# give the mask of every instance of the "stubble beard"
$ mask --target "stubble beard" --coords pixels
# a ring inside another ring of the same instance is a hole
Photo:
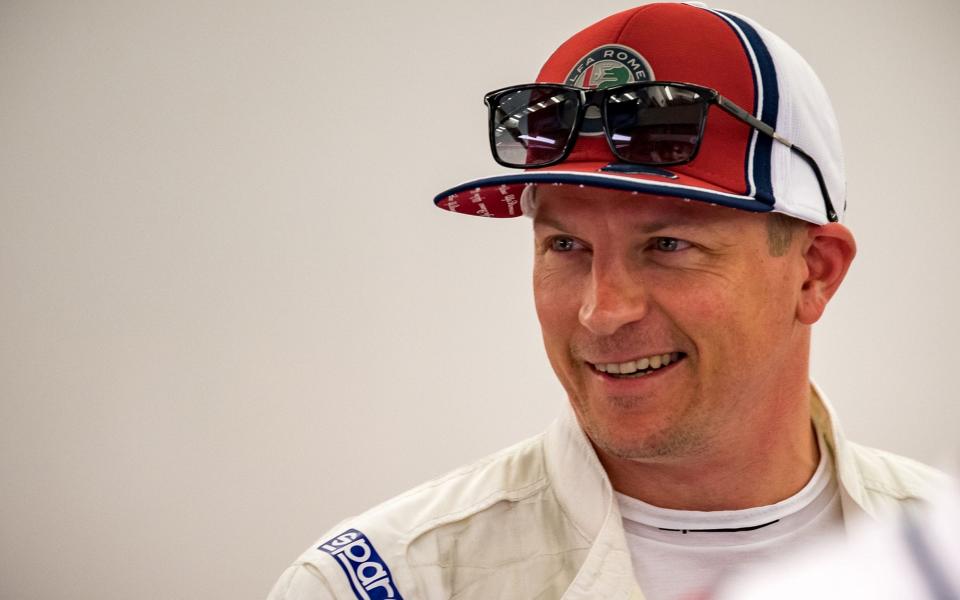
[[[624,460],[643,461],[684,458],[703,454],[708,446],[704,429],[697,424],[695,415],[681,415],[677,422],[669,424],[659,430],[644,433],[629,439],[623,439],[622,435],[616,435],[604,421],[593,416],[587,402],[571,396],[570,400],[575,407],[582,428],[592,443],[609,456]],[[640,403],[644,403],[644,399],[632,396],[609,397],[602,400],[619,410],[628,410]]]
[[[560,364],[556,364],[551,356],[551,365],[565,388],[581,427],[594,446],[611,456],[621,459],[639,461],[689,457],[705,454],[708,445],[707,434],[709,422],[693,405],[676,415],[676,419],[658,430],[641,433],[637,436],[626,439],[621,435],[616,435],[605,419],[597,417],[591,409],[591,401],[577,392],[585,389],[585,382],[576,375],[566,378]],[[643,346],[645,341],[635,337],[629,339],[624,333],[617,337],[586,341],[574,341],[569,348],[564,365],[582,365],[586,361],[579,357],[599,354],[621,354],[624,348]],[[651,401],[641,396],[613,396],[595,399],[599,403],[605,403],[614,408],[614,412],[627,413]]]

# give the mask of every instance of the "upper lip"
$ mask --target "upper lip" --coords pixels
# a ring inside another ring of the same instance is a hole
[[[603,364],[620,364],[633,361],[638,361],[645,358],[649,359],[654,356],[661,356],[665,354],[685,354],[678,350],[664,350],[664,351],[639,354],[635,354],[625,358],[603,358],[586,360],[586,362],[592,365]]]
[[[674,363],[684,356],[682,353],[676,352],[665,353],[649,355],[637,359],[620,362],[592,363],[591,366],[594,370],[602,373],[625,374],[630,374],[640,371],[645,371],[651,369],[655,370]]]

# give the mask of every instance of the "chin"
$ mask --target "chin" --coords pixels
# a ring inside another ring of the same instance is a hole
[[[585,422],[581,418],[581,425],[594,446],[604,454],[608,456],[626,460],[643,460],[696,455],[700,453],[705,445],[704,436],[693,429],[675,425],[652,426],[650,419],[643,419],[636,423],[631,423],[629,418],[607,422]]]

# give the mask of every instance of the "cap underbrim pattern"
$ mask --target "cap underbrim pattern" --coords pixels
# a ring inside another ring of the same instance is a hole
[[[539,169],[486,177],[465,182],[438,194],[433,200],[437,207],[457,213],[495,218],[509,218],[524,215],[520,200],[524,188],[530,184],[553,185],[571,185],[611,189],[634,193],[687,199],[756,212],[770,212],[774,207],[753,197],[732,192],[693,177],[658,169],[666,175],[646,173],[613,173],[600,171],[606,163],[571,163],[567,162],[552,169]]]

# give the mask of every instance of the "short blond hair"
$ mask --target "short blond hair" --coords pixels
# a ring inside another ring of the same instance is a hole
[[[768,250],[771,255],[777,257],[785,255],[792,244],[794,238],[806,224],[804,221],[784,214],[771,212],[766,215]]]

